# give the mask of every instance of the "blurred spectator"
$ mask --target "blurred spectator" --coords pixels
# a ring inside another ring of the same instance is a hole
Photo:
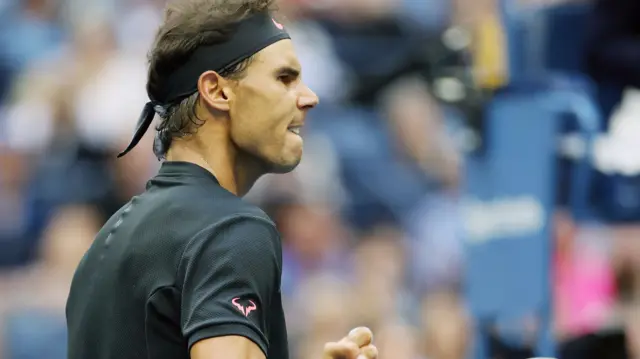
[[[118,14],[118,21],[115,27],[116,38],[122,52],[131,53],[135,56],[135,61],[143,59],[155,35],[155,31],[160,24],[162,19],[162,12],[165,0],[123,0],[117,2],[114,7]]]
[[[316,273],[323,272],[332,272],[337,274],[347,269],[344,264],[345,239],[348,237],[338,217],[322,204],[308,205],[292,203],[281,206],[275,217],[283,239],[283,256],[284,260],[283,277],[283,293],[289,294],[309,277]]]
[[[144,62],[125,53],[118,53],[110,24],[101,19],[92,19],[79,22],[74,30],[74,42],[62,52],[61,56],[47,59],[47,63],[36,62],[17,83],[15,98],[10,107],[6,125],[9,132],[8,142],[20,146],[21,150],[37,150],[59,140],[61,136],[94,148],[114,151],[124,138],[129,136],[134,125],[131,119],[137,117],[140,105],[147,99],[144,90],[146,75]],[[38,121],[40,131],[32,135],[33,121]],[[39,96],[32,89],[45,92]],[[25,121],[24,118],[30,118],[30,122]],[[58,111],[51,110],[52,106]]]
[[[34,61],[41,60],[51,52],[57,50],[64,38],[63,30],[59,22],[59,2],[54,0],[27,0],[23,1],[8,1],[8,8],[0,13],[0,57],[3,63],[8,62],[12,70],[17,71]]]
[[[640,227],[633,224],[617,226],[613,231],[613,251],[612,258],[615,264],[619,284],[620,296],[619,300],[626,304],[636,302],[640,299],[640,243],[636,239],[640,234]]]
[[[425,83],[418,78],[399,79],[388,89],[387,96],[383,102],[385,112],[389,122],[389,129],[393,137],[398,157],[407,160],[419,169],[434,182],[434,186],[441,186],[445,188],[455,188],[458,182],[461,158],[445,126],[445,119],[442,110],[433,99]]]
[[[411,308],[411,304],[408,300],[404,285],[404,269],[403,265],[405,252],[402,241],[402,234],[397,228],[386,226],[381,226],[375,228],[362,238],[355,249],[353,261],[354,265],[352,288],[354,295],[353,311],[360,322],[360,325],[366,325],[376,329],[386,323],[404,319],[405,311]]]
[[[105,212],[112,211],[131,195],[139,193],[145,181],[153,171],[150,153],[132,169],[130,159],[116,167],[111,167],[112,157],[129,136],[142,103],[146,101],[144,89],[146,70],[138,54],[119,52],[111,24],[104,18],[82,19],[74,23],[73,41],[45,61],[34,61],[17,80],[4,124],[7,145],[14,151],[30,157],[31,163],[28,170],[35,175],[26,181],[27,185],[15,190],[22,192],[26,225],[25,244],[36,242],[44,222],[57,205],[71,200],[98,203]],[[121,186],[117,194],[115,188],[116,184]],[[26,259],[30,255],[27,249]]]
[[[462,274],[464,263],[461,222],[459,204],[451,195],[444,194],[440,196],[432,196],[426,199],[407,219],[406,235],[410,241],[407,247],[410,266],[409,276],[412,290],[425,294],[444,290],[455,290],[460,288],[462,283]]]
[[[458,297],[454,292],[444,291],[424,298],[422,303],[421,322],[423,330],[423,352],[426,358],[451,359],[463,359],[470,348],[469,336],[471,327],[464,309]]]
[[[62,358],[66,350],[66,340],[59,336],[65,333],[64,308],[72,277],[76,267],[91,243],[103,220],[93,207],[82,205],[71,205],[59,209],[52,218],[48,225],[40,245],[38,259],[29,267],[4,274],[0,279],[0,290],[3,294],[0,298],[0,355],[6,359]]]
[[[352,326],[357,325],[357,317],[353,315],[354,304],[356,299],[350,291],[350,285],[345,281],[333,275],[319,274],[309,278],[297,288],[297,292],[289,304],[287,312],[288,322],[291,326],[292,343],[296,346],[293,352],[295,357],[313,359],[308,357],[312,353],[317,352],[330,338],[343,335],[344,331],[349,331]]]
[[[413,169],[416,179],[422,178],[423,184],[408,195],[415,200],[407,209],[402,221],[408,236],[412,239],[410,250],[413,267],[413,282],[417,289],[421,291],[445,287],[454,288],[459,282],[461,259],[460,227],[458,222],[457,197],[456,190],[460,175],[461,161],[460,154],[447,129],[443,112],[431,97],[423,81],[416,78],[401,80],[390,88],[384,104],[389,123],[389,129],[395,140],[398,162],[404,164],[408,170]],[[428,254],[432,259],[428,261],[421,260]]]
[[[23,260],[25,256],[26,247],[23,243],[27,228],[27,219],[25,213],[26,202],[23,197],[23,188],[28,176],[26,162],[26,158],[19,153],[11,150],[0,142],[0,268],[16,264]]]
[[[377,328],[375,335],[377,346],[379,350],[379,358],[396,358],[419,359],[426,358],[420,354],[420,338],[419,331],[415,328],[401,322],[391,322]]]
[[[305,13],[296,0],[283,0],[281,3],[279,16],[283,17],[288,30],[292,37],[302,67],[305,71],[305,82],[322,99],[322,103],[342,103],[349,92],[350,88],[349,74],[335,52],[333,40],[326,31],[316,20]]]
[[[560,212],[555,217],[556,245],[554,276],[554,291],[556,307],[556,328],[558,337],[567,339],[595,332],[609,325],[612,319],[616,293],[614,271],[608,260],[607,252],[602,249],[594,246],[602,242],[603,233],[595,233],[596,242],[589,242],[584,232],[581,235],[567,212]]]

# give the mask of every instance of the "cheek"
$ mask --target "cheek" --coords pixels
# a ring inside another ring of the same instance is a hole
[[[265,111],[254,111],[247,107],[247,108],[238,111],[233,117],[230,128],[230,136],[233,142],[240,148],[253,154],[265,156],[281,147],[286,131],[281,129],[282,126],[274,123],[272,114]]]
[[[232,139],[239,145],[246,148],[252,148],[256,150],[268,150],[264,147],[279,146],[286,140],[287,128],[296,115],[297,108],[295,91],[287,91],[279,87],[266,89],[247,89],[237,99],[230,113],[232,119],[230,128]]]
[[[239,95],[231,106],[230,113],[231,120],[230,125],[231,138],[235,141],[239,141],[244,142],[254,137],[264,130],[264,117],[260,114],[264,113],[264,100],[260,98],[259,94],[255,94],[252,92],[247,91]]]
[[[263,136],[260,135],[261,129],[257,122],[250,117],[242,117],[244,118],[235,117],[231,123],[230,132],[231,141],[241,148],[253,152],[261,146],[260,142]]]
[[[264,113],[268,115],[270,124],[274,130],[285,131],[296,115],[297,109],[296,100],[297,102],[297,97],[293,91],[281,91],[278,95],[273,98],[268,105]]]

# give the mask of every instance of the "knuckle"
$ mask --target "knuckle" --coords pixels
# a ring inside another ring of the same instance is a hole
[[[361,347],[368,345],[373,340],[373,336],[372,332],[369,328],[365,327],[357,327],[350,332],[348,336],[349,339],[357,344]]]
[[[349,334],[351,336],[370,336],[372,333],[371,329],[368,329],[370,328],[364,326],[360,326],[353,329]]]
[[[373,345],[366,346],[368,347],[363,348],[363,353],[366,357],[368,359],[376,359],[378,356],[378,351],[377,347]]]

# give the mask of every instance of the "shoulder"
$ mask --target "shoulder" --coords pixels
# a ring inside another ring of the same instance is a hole
[[[230,241],[239,246],[265,244],[275,241],[279,244],[280,236],[275,224],[266,214],[258,212],[243,212],[232,214],[222,219],[210,226],[204,229],[200,234],[195,236],[193,240],[197,241],[202,240]]]
[[[178,278],[193,278],[206,277],[213,274],[217,278],[227,278],[221,281],[242,281],[270,283],[279,281],[282,271],[282,247],[279,234],[275,226],[271,221],[260,216],[242,215],[236,214],[220,221],[202,231],[190,239],[182,252],[178,267]]]
[[[280,235],[275,225],[268,216],[261,211],[239,211],[228,215],[205,227],[189,240],[182,254],[182,261],[188,261],[206,256],[219,260],[223,258],[240,261],[254,260],[256,258],[271,258],[280,264],[282,255],[282,248]]]
[[[242,228],[257,228],[261,227],[268,228],[277,234],[276,226],[273,220],[259,207],[225,190],[220,190],[219,193],[206,199],[207,203],[208,212],[216,215],[216,220],[205,231],[214,234],[221,231],[232,229],[239,230]]]
[[[235,217],[236,221],[257,221],[266,223],[275,228],[275,224],[271,218],[259,207],[238,197],[228,194],[220,199],[224,202],[224,206],[229,212],[229,216]]]
[[[259,207],[229,193],[224,193],[218,197],[210,200],[209,203],[210,213],[216,213],[215,220],[205,227],[202,232],[207,236],[219,237],[231,231],[236,232],[255,230],[259,232],[267,231],[274,236],[279,237],[279,233],[273,220]]]

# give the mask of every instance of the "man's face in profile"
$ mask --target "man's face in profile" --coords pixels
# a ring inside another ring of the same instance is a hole
[[[230,102],[230,134],[232,142],[242,151],[258,158],[266,167],[269,172],[284,173],[292,171],[301,160],[303,149],[303,142],[300,132],[305,120],[307,110],[316,105],[319,99],[302,81],[301,74],[302,70],[291,41],[287,39],[275,43],[257,53],[247,69],[246,76],[239,80],[234,89],[234,95]]]

